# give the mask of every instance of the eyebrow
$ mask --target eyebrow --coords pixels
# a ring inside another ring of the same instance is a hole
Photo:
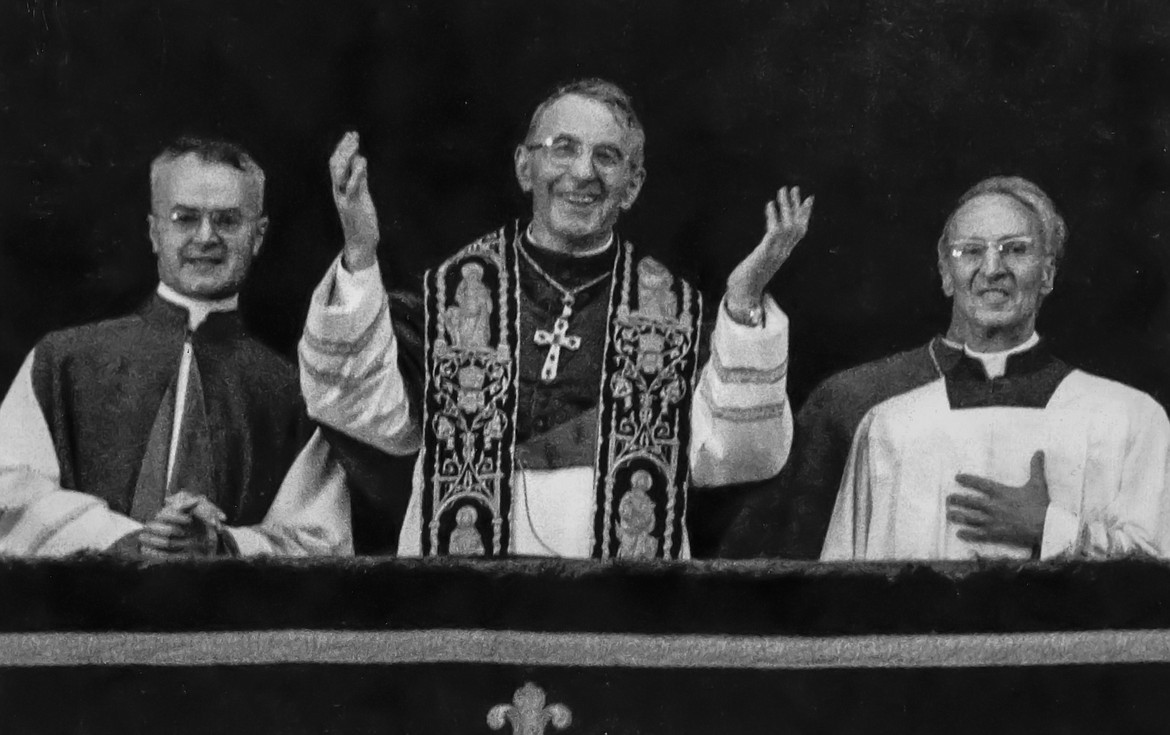
[[[568,132],[560,132],[555,133],[538,140],[556,140],[564,138],[575,140],[584,144],[585,140],[579,135]],[[621,141],[602,140],[592,143],[593,146],[607,145],[620,148],[622,145]]]
[[[1002,234],[991,238],[979,235],[970,235],[953,238],[957,241],[974,240],[984,241],[995,240],[1001,240],[1013,238],[1026,237],[1034,238],[1037,237],[1026,231]]]

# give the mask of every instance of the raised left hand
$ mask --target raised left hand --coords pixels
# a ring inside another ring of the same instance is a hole
[[[947,521],[963,526],[956,535],[964,541],[1003,543],[1031,548],[1041,542],[1050,497],[1045,475],[1045,456],[1043,451],[1037,451],[1032,455],[1029,480],[1021,486],[1011,486],[968,474],[956,474],[956,482],[976,493],[955,493],[947,497]]]
[[[147,556],[166,558],[190,556],[214,556],[219,546],[219,536],[225,514],[205,497],[181,491],[167,498],[166,504],[146,526],[139,537],[142,553]]]
[[[775,200],[770,200],[765,206],[766,230],[760,243],[734,270],[728,280],[727,297],[729,307],[733,309],[746,309],[758,306],[768,283],[788,258],[796,246],[807,233],[815,197],[811,196],[802,201],[799,187],[783,187],[778,192]]]

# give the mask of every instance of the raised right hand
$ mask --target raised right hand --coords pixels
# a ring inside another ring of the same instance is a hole
[[[342,137],[330,159],[331,189],[344,234],[344,266],[353,273],[375,265],[379,235],[377,215],[369,191],[366,158],[359,153],[360,138],[357,132],[351,130]]]

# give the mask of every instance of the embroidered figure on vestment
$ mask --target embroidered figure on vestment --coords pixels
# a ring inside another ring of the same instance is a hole
[[[426,380],[424,403],[422,554],[461,554],[474,546],[473,529],[483,544],[482,556],[496,557],[508,554],[514,487],[519,355],[534,345],[548,348],[540,380],[555,380],[560,349],[580,349],[580,337],[568,333],[575,297],[583,289],[616,277],[609,302],[601,384],[599,388],[593,524],[593,556],[635,558],[677,558],[682,551],[688,470],[689,408],[696,378],[701,317],[701,296],[654,259],[642,259],[634,279],[634,251],[629,244],[615,243],[615,270],[568,290],[543,272],[524,251],[519,230],[510,240],[502,229],[463,249],[426,275]],[[551,330],[536,329],[531,341],[520,342],[517,319],[519,299],[518,259],[526,259],[562,295],[563,311]],[[474,502],[475,519],[462,511]],[[625,497],[625,520],[618,506]]]
[[[619,505],[619,517],[617,533],[619,543],[618,558],[629,559],[652,559],[657,556],[658,544],[656,539],[651,535],[655,524],[655,504],[648,493],[652,486],[652,479],[649,473],[644,470],[636,470],[631,479],[631,488],[623,495]]]
[[[426,276],[426,382],[424,398],[424,425],[423,470],[425,477],[423,555],[451,553],[498,556],[507,552],[515,414],[516,326],[515,265],[509,256],[509,244],[502,229],[468,246]],[[479,513],[489,514],[490,537],[480,536]]]
[[[600,405],[593,555],[607,559],[619,554],[623,534],[620,509],[613,506],[631,492],[634,479],[647,472],[655,481],[647,485],[637,480],[653,502],[655,557],[677,558],[682,548],[689,469],[687,447],[691,402],[698,373],[698,349],[702,312],[701,295],[686,282],[674,278],[662,264],[648,257],[638,262],[636,284],[633,275],[633,254],[628,244],[622,264],[620,286],[614,289],[613,315],[606,345],[605,386]]]
[[[485,552],[483,541],[476,527],[479,516],[475,507],[471,505],[465,505],[458,510],[456,517],[456,526],[451,534],[449,544],[449,554],[457,556],[483,556]]]
[[[456,289],[455,305],[449,306],[444,312],[444,326],[452,346],[462,348],[487,348],[490,337],[490,318],[493,307],[491,295],[483,282],[483,266],[475,262],[467,262],[461,268],[462,278]]]

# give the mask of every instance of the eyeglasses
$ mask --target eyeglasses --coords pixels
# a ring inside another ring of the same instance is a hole
[[[168,220],[173,228],[184,233],[194,233],[200,229],[204,220],[207,220],[211,229],[221,236],[233,236],[239,234],[248,222],[250,218],[244,215],[238,208],[216,209],[203,209],[178,206],[171,211]]]
[[[563,135],[551,136],[541,142],[525,144],[525,148],[531,151],[541,149],[545,150],[551,162],[558,167],[568,167],[581,156],[585,149],[584,142],[572,136]],[[600,144],[590,149],[590,160],[597,171],[606,174],[616,172],[628,159],[626,152],[612,144]]]
[[[1040,250],[1031,236],[1010,236],[1000,239],[991,241],[975,238],[969,238],[955,241],[950,244],[952,257],[965,263],[975,264],[983,262],[989,250],[993,250],[998,253],[1005,262],[1016,262],[1026,260],[1039,254]]]

